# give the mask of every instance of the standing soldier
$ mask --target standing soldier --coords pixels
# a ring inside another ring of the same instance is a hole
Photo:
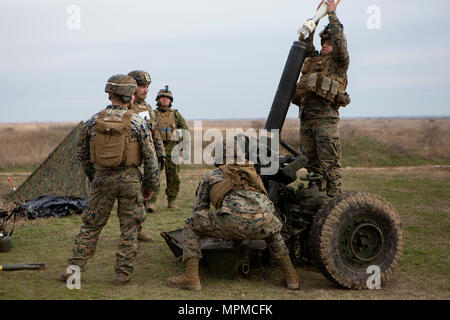
[[[268,245],[273,256],[280,261],[284,274],[285,285],[290,289],[299,289],[299,280],[298,275],[291,261],[288,250],[280,233],[282,225],[279,219],[275,216],[273,203],[269,199],[264,186],[253,165],[248,162],[241,164],[237,163],[239,149],[232,138],[223,141],[223,155],[215,154],[215,161],[218,168],[207,173],[197,188],[195,202],[193,208],[193,216],[186,220],[182,234],[183,260],[186,266],[185,273],[181,276],[173,277],[168,280],[168,286],[190,290],[202,290],[198,272],[199,261],[202,257],[200,237],[205,235],[230,240],[253,240],[264,239]],[[235,159],[225,159],[227,154],[233,154]],[[214,205],[215,211],[210,211],[210,204]]]
[[[132,71],[127,75],[136,80],[138,86],[135,95],[135,99],[131,109],[136,113],[139,114],[146,119],[151,131],[158,160],[162,170],[164,167],[166,156],[164,145],[160,134],[156,120],[156,116],[150,105],[144,100],[147,98],[148,88],[151,82],[150,76],[147,72],[136,70],[137,71]],[[155,209],[155,203],[149,200],[144,202],[145,206],[147,212],[153,212]],[[148,241],[150,238],[146,236],[141,232],[138,236],[138,240]]]
[[[110,105],[87,121],[81,135],[77,148],[77,155],[87,176],[92,183],[92,187],[87,208],[83,212],[82,219],[83,223],[79,233],[76,237],[72,255],[68,260],[69,265],[78,265],[82,271],[86,268],[87,260],[94,256],[101,231],[107,222],[116,199],[118,200],[117,214],[119,219],[121,233],[119,246],[116,252],[116,260],[114,269],[116,276],[114,282],[117,286],[129,282],[137,252],[137,236],[140,224],[144,221],[146,217],[142,199],[149,199],[153,192],[157,192],[159,186],[157,161],[152,139],[147,123],[141,117],[128,110],[134,99],[134,92],[137,86],[133,78],[123,75],[113,75],[107,82],[105,92],[109,93]],[[144,162],[144,173],[142,181],[142,196],[141,193],[141,173],[138,167]],[[61,277],[66,281],[71,274],[64,272]]]
[[[348,82],[346,73],[349,66],[349,55],[347,49],[347,42],[343,31],[343,27],[336,15],[335,11],[339,1],[327,0],[329,23],[320,34],[322,48],[320,55],[315,49],[313,43],[314,32],[305,42],[310,46],[302,70],[302,75],[296,89],[292,102],[300,107],[299,115],[301,123],[300,135],[302,152],[309,159],[308,172],[320,174],[324,179],[321,190],[325,190],[329,197],[333,197],[341,192],[342,183],[340,157],[341,153],[340,139],[338,130],[339,118],[339,107],[344,107],[350,103],[350,98],[345,91]]]
[[[175,200],[179,191],[180,180],[179,175],[180,167],[171,160],[171,154],[173,147],[177,145],[178,141],[171,141],[172,134],[177,129],[183,129],[188,130],[185,120],[177,110],[172,108],[173,98],[172,92],[171,92],[166,85],[165,89],[160,90],[156,98],[157,104],[157,108],[155,111],[156,117],[166,153],[167,157],[165,167],[167,187],[166,188],[166,193],[168,201],[168,208],[178,208],[175,204]],[[155,193],[150,201],[154,203],[156,200],[157,194]]]

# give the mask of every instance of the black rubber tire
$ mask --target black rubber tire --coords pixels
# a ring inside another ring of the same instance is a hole
[[[367,272],[368,265],[376,265],[380,268],[381,278],[381,285],[386,282],[398,264],[402,255],[403,241],[402,223],[397,212],[387,201],[376,195],[362,192],[351,191],[347,193],[338,195],[325,204],[318,212],[314,220],[310,233],[311,256],[313,261],[325,277],[343,287],[351,289],[367,289],[367,279],[371,276]],[[356,232],[365,226],[372,234],[368,235],[377,238],[374,254],[367,259],[359,259],[357,251],[352,243],[358,243],[361,247],[365,246],[357,241]],[[355,241],[347,241],[351,235],[350,239]]]

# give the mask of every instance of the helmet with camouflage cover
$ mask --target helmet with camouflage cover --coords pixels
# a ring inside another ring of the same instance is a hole
[[[225,164],[235,163],[242,163],[248,161],[248,155],[245,151],[245,146],[241,145],[243,141],[237,137],[231,138],[227,138],[217,142],[212,152],[212,157],[213,155],[215,165],[218,166]]]
[[[140,70],[135,70],[128,73],[128,76],[132,77],[137,83],[138,86],[144,85],[148,85],[151,83],[151,79],[150,74],[144,71]]]
[[[331,40],[330,26],[329,23],[319,35],[321,39],[321,46],[327,40]]]
[[[122,74],[118,74],[110,77],[106,83],[105,92],[107,93],[116,95],[121,97],[124,102],[128,101],[126,102],[130,102],[136,89],[137,85],[136,81],[132,78],[128,76]]]
[[[166,84],[165,89],[160,90],[157,95],[156,100],[158,103],[159,98],[163,97],[167,97],[168,98],[173,102],[173,97],[172,93],[169,89],[169,86],[167,85]]]

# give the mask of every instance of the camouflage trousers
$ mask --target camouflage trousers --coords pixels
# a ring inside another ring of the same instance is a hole
[[[140,224],[144,221],[146,217],[143,205],[141,191],[141,174],[138,168],[132,167],[119,170],[97,171],[94,178],[88,204],[82,215],[83,224],[78,235],[75,237],[75,244],[73,248],[73,255],[68,260],[69,265],[77,265],[84,269],[88,260],[94,256],[101,231],[108,221],[111,212],[116,199],[118,200],[118,205],[117,214],[119,219],[121,232],[119,245],[116,254],[116,259],[114,271],[126,274],[130,274],[133,270],[137,252],[137,235]]]
[[[192,257],[202,258],[200,236],[210,236],[220,238],[227,240],[265,240],[272,255],[278,259],[289,254],[288,250],[280,233],[282,227],[282,223],[274,214],[270,213],[261,218],[255,219],[249,219],[241,217],[237,215],[222,213],[219,209],[214,212],[210,212],[206,215],[196,213],[185,221],[184,228],[182,234],[183,262]]]
[[[323,176],[326,183],[326,191],[329,196],[335,196],[340,192],[342,187],[341,164],[340,165],[341,151],[340,138],[338,130],[339,119],[331,118],[319,118],[315,119],[301,119],[300,138],[301,149],[303,153],[309,160],[307,168],[308,172],[319,174]]]
[[[179,192],[180,186],[180,180],[179,175],[180,169],[179,165],[176,165],[171,159],[169,155],[166,159],[164,168],[166,177],[166,189],[165,191],[168,201],[175,200]],[[153,192],[152,198],[151,198],[150,202],[156,202],[157,197],[159,192]],[[162,169],[159,173],[161,174]]]

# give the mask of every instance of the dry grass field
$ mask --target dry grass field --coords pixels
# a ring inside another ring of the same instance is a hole
[[[64,138],[76,124],[70,123],[0,123],[0,135],[1,139],[0,150],[0,169],[6,170],[11,169],[16,170],[29,171],[41,163],[48,155]]]
[[[343,161],[345,166],[345,149],[350,152],[355,145],[366,148],[382,146],[386,149],[383,151],[397,154],[404,156],[416,156],[425,160],[441,160],[450,159],[450,118],[440,118],[438,119],[341,119],[340,126],[340,131],[343,147]],[[203,129],[216,128],[222,131],[229,129],[234,129],[241,128],[245,130],[250,128],[259,129],[264,128],[265,120],[261,119],[253,120],[235,120],[203,121]],[[300,145],[299,128],[300,124],[298,119],[291,118],[286,120],[281,136],[286,141],[298,150]],[[188,123],[192,126],[193,122]]]
[[[297,266],[301,281],[301,290],[294,292],[282,288],[282,277],[280,268],[266,269],[253,273],[248,280],[240,276],[233,280],[216,279],[205,269],[200,270],[203,290],[195,293],[171,289],[166,286],[166,278],[183,271],[183,264],[173,261],[173,255],[158,233],[182,227],[183,221],[190,215],[196,187],[207,168],[183,166],[181,175],[182,183],[178,201],[179,209],[171,210],[165,208],[167,204],[162,191],[157,203],[157,213],[148,215],[143,229],[156,238],[154,243],[140,243],[138,252],[137,265],[131,284],[123,288],[112,286],[114,253],[118,243],[119,229],[117,216],[113,213],[101,236],[96,255],[89,263],[89,269],[82,277],[82,290],[69,290],[58,278],[71,251],[73,240],[81,225],[81,216],[32,220],[21,219],[16,224],[13,241],[14,246],[10,253],[0,253],[0,264],[44,261],[48,268],[40,271],[0,272],[0,299],[234,299],[289,299],[450,299],[450,270],[449,266],[450,246],[450,119],[343,119],[340,126],[342,141],[344,190],[359,190],[377,194],[389,201],[400,214],[405,234],[404,252],[400,264],[389,282],[383,285],[382,290],[344,290],[335,286],[313,267]],[[16,205],[8,200],[7,195],[11,190],[6,177],[11,176],[18,186],[25,181],[29,173],[53,150],[76,123],[58,124],[0,124],[1,143],[0,148],[0,208],[11,209]],[[232,128],[263,128],[264,120],[203,121],[203,129],[214,128],[221,130]],[[298,119],[288,119],[282,137],[298,149]],[[162,176],[162,190],[166,181]],[[303,169],[298,174],[305,174]]]
[[[413,165],[450,163],[450,118],[442,118],[440,119],[343,119],[340,124],[343,158],[342,162],[344,166],[360,166],[364,167]],[[42,162],[46,157],[63,139],[77,123],[58,123],[0,124],[0,134],[2,142],[0,146],[0,171],[30,171]],[[262,129],[266,121],[262,119],[251,119],[249,120],[206,120],[202,122],[203,132],[213,128],[223,132],[227,129]],[[298,119],[287,119],[281,137],[298,150],[300,145]],[[194,121],[188,121],[188,125],[191,130],[192,144],[194,146]],[[202,141],[204,147],[211,142]]]

